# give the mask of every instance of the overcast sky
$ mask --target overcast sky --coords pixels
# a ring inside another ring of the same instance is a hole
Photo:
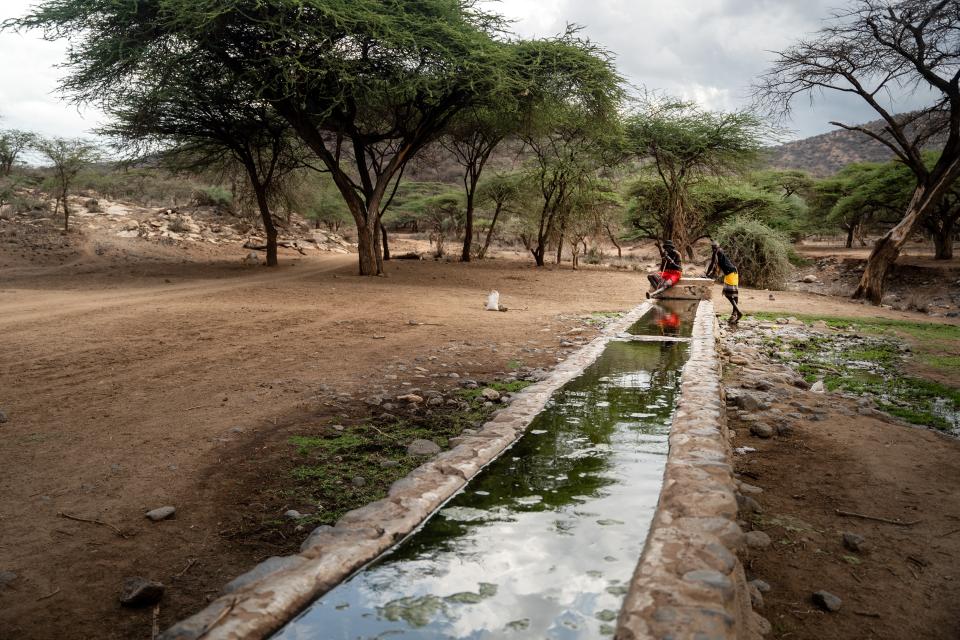
[[[583,25],[585,34],[614,53],[621,72],[632,84],[694,99],[710,109],[733,109],[747,105],[750,82],[771,63],[770,51],[784,48],[796,39],[819,28],[820,21],[843,0],[502,0],[493,7],[516,22],[513,29],[521,36],[548,36],[562,31],[568,22]],[[54,67],[64,59],[65,43],[42,42],[38,34],[21,35],[4,31],[0,38],[0,128],[22,128],[50,135],[82,136],[101,123],[102,116],[94,107],[80,110],[60,99],[56,91],[60,71]],[[811,108],[806,99],[797,100],[792,122],[785,123],[795,131],[790,137],[804,137],[831,130],[830,119],[856,123],[876,119],[876,115],[855,97],[831,95],[819,98]],[[36,0],[0,0],[0,21],[23,14]],[[896,110],[904,110],[912,105],[902,102]]]

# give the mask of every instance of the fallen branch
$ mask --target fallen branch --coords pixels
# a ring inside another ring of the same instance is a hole
[[[107,527],[114,531],[119,536],[123,538],[131,537],[115,526],[99,520],[83,518],[62,512],[58,512],[58,516],[68,519],[76,521],[94,524]]]
[[[296,250],[302,255],[306,255],[306,253],[298,243],[287,241],[280,241],[276,243],[278,247],[288,248]],[[256,245],[251,242],[248,242],[243,245],[243,248],[258,251],[267,251],[267,245]]]
[[[942,534],[941,534],[937,537],[947,537],[956,533],[960,532],[960,529],[955,529]]]
[[[174,575],[174,578],[178,578],[183,576],[195,563],[196,565],[197,559],[195,558],[190,558],[186,565],[181,571]]]
[[[198,640],[204,637],[224,619],[232,610],[237,602],[237,598],[233,598],[229,604],[210,624],[205,627],[201,633],[197,636]]]
[[[42,596],[37,599],[37,601],[40,601],[45,600],[52,597],[61,591],[62,590],[58,587],[52,592],[46,595]]]
[[[854,614],[860,616],[874,618],[880,618],[881,616],[879,613],[871,612],[854,611]]]
[[[874,521],[900,526],[913,526],[921,522],[921,520],[911,521],[907,522],[862,514],[854,512],[850,512],[838,509],[835,509],[836,514],[842,516],[854,517]]]

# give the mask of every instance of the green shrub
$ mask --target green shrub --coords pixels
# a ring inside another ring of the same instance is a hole
[[[229,210],[234,202],[231,194],[228,190],[218,186],[209,186],[198,189],[194,194],[194,200],[197,206],[211,206]]]
[[[789,259],[790,247],[784,235],[759,221],[748,217],[740,216],[723,223],[714,236],[737,267],[743,284],[758,288],[781,289],[791,270],[791,265]]]

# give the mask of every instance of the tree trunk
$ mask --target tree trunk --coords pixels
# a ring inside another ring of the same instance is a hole
[[[942,223],[933,233],[933,238],[935,246],[935,260],[951,260],[953,257],[953,229],[954,221],[950,219],[945,219]]]
[[[609,225],[606,225],[605,228],[611,241],[615,246],[617,250],[618,258],[622,258],[622,248],[616,239]]]
[[[255,194],[259,210],[266,234],[266,254],[268,267],[278,266],[277,230],[272,217],[265,188],[255,178],[251,177],[251,181]]]
[[[382,253],[384,261],[388,261],[391,259],[390,255],[388,239],[388,235],[387,231],[385,227],[381,221],[380,227],[382,238]]]
[[[855,225],[849,225],[847,228],[847,234],[845,244],[845,248],[849,249],[852,248],[854,237]]]
[[[564,243],[564,234],[562,230],[559,236],[557,245],[556,262],[557,265],[560,265],[562,260],[562,254]]]
[[[484,259],[490,245],[496,222],[502,208],[502,204],[498,202],[496,206],[493,218],[487,232],[484,244],[478,254],[478,259]]]
[[[883,296],[885,278],[897,259],[903,247],[929,212],[935,207],[951,185],[960,169],[952,167],[940,174],[932,185],[918,185],[903,217],[897,225],[875,243],[860,282],[853,295],[854,299],[866,299],[875,305],[879,305]]]
[[[474,195],[476,184],[475,181],[468,190],[466,196],[465,222],[464,237],[461,259],[462,262],[470,262],[471,258],[473,233],[474,211]]]
[[[64,232],[69,232],[69,217],[70,213],[67,198],[67,193],[65,189],[61,195],[61,200],[63,205],[64,219]]]
[[[541,267],[545,266],[545,252],[546,248],[543,242],[540,242],[531,252],[535,260],[536,267]]]

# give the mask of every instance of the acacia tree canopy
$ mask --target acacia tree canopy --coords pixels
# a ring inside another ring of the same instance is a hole
[[[648,95],[641,103],[640,108],[628,116],[625,126],[625,142],[627,151],[636,158],[648,161],[664,186],[667,200],[659,226],[664,238],[670,239],[682,250],[687,249],[701,231],[703,224],[696,209],[689,203],[691,186],[706,177],[724,175],[744,169],[756,160],[769,128],[755,115],[747,111],[726,113],[703,110],[694,103],[665,97]]]

